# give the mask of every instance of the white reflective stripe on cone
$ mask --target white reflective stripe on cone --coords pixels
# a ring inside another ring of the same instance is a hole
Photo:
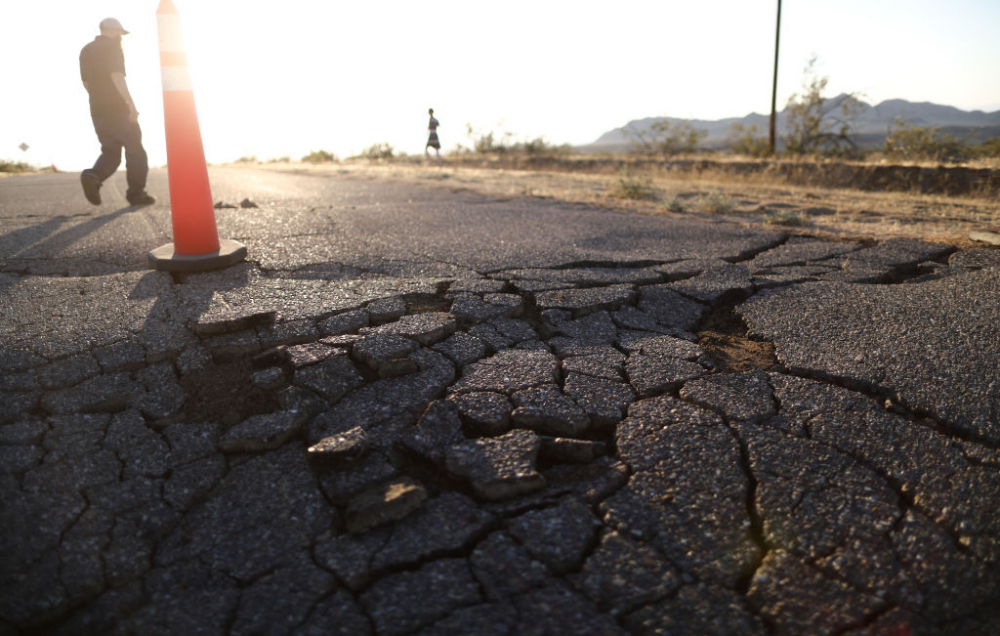
[[[162,83],[164,92],[191,91],[192,85],[188,66],[162,66],[161,71]]]

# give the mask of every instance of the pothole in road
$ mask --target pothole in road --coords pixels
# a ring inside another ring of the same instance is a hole
[[[252,380],[254,369],[249,355],[228,362],[211,364],[203,369],[184,375],[179,379],[187,397],[184,408],[184,421],[201,421],[218,422],[227,427],[237,424],[250,416],[275,412],[280,409],[277,393],[256,387]]]
[[[774,345],[769,342],[751,339],[746,325],[734,308],[746,299],[742,297],[725,299],[714,307],[703,319],[697,333],[698,339],[697,343],[707,354],[718,370],[725,372],[745,372],[757,369],[768,371],[780,371],[783,367],[776,357]]]
[[[782,368],[775,355],[774,347],[771,343],[755,341],[748,338],[730,335],[713,331],[703,331],[698,334],[699,338],[698,343],[707,353],[709,357],[720,371],[729,372],[744,372],[756,369],[762,369],[766,371],[777,371]]]

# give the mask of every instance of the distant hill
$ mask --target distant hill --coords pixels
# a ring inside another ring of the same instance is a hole
[[[966,111],[950,106],[894,99],[884,101],[874,106],[862,101],[862,109],[854,120],[855,141],[862,147],[878,147],[884,144],[885,136],[898,119],[915,126],[933,126],[959,137],[969,134],[973,142],[978,142],[1000,136],[1000,112]],[[626,125],[603,134],[595,141],[583,148],[591,150],[619,150],[631,148],[633,143],[627,131],[648,132],[653,123],[666,120],[673,123],[688,121],[694,128],[706,131],[707,136],[702,145],[709,148],[725,147],[730,136],[732,124],[738,123],[747,128],[756,125],[763,135],[767,135],[769,124],[769,115],[753,113],[745,116],[715,120],[687,120],[669,117],[652,117],[630,121]],[[786,109],[777,114],[777,132],[779,137],[785,133]],[[835,103],[845,99],[846,94],[828,100]]]

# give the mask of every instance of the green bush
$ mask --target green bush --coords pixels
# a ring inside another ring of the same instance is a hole
[[[632,130],[626,129],[626,135],[631,138],[634,149],[642,154],[671,156],[684,153],[690,153],[695,151],[698,145],[707,135],[707,131],[700,129],[695,129],[690,122],[682,121],[673,123],[667,120],[653,122],[648,131]]]
[[[807,220],[805,214],[798,210],[782,209],[771,211],[764,215],[763,220],[767,224],[787,226],[801,226],[806,224]]]
[[[12,173],[33,171],[34,169],[32,166],[24,162],[19,162],[4,160],[0,160],[0,172],[5,172]]]
[[[908,124],[897,119],[885,142],[885,155],[897,160],[930,161],[963,161],[970,157],[972,150],[965,140],[956,138],[950,134],[940,134],[939,129],[935,127],[922,127]]]
[[[660,198],[653,186],[651,178],[647,177],[635,176],[630,172],[626,171],[621,174],[614,190],[612,194],[618,198],[633,200],[656,200]]]
[[[699,207],[704,212],[716,214],[724,214],[732,211],[734,205],[732,200],[726,193],[721,190],[714,190],[711,192],[699,197]]]
[[[769,156],[771,153],[768,139],[761,135],[761,132],[756,124],[747,127],[739,123],[734,123],[731,127],[729,141],[729,150],[734,153],[759,158]]]
[[[686,206],[683,201],[682,201],[675,196],[671,196],[663,201],[663,207],[668,211],[672,213],[682,213],[686,211]]]
[[[548,141],[542,136],[522,141],[515,141],[515,133],[501,129],[502,121],[497,130],[484,128],[476,128],[470,123],[466,123],[466,137],[469,141],[470,147],[458,143],[451,152],[455,154],[475,153],[480,154],[505,155],[519,153],[534,157],[557,157],[569,155],[573,150],[569,144],[556,145]]]
[[[478,129],[467,123],[466,126],[466,135],[472,143],[472,149],[475,153],[482,154],[503,154],[513,149],[514,144],[512,143],[513,133],[506,131],[502,131],[494,132],[491,128],[490,130]]]
[[[394,148],[387,142],[378,142],[380,143],[375,143],[363,150],[357,157],[370,160],[388,160],[393,158],[394,154]]]
[[[329,151],[321,150],[311,152],[300,160],[305,163],[312,163],[316,164],[321,163],[330,163],[339,161],[338,157]]]
[[[541,136],[534,139],[527,140],[516,144],[513,149],[524,153],[531,156],[545,156],[552,157],[569,155],[572,151],[572,147],[567,144],[555,145],[548,142]]]
[[[993,158],[1000,157],[1000,137],[995,137],[983,142],[976,147],[976,153],[982,157]]]
[[[831,100],[824,95],[829,78],[818,76],[816,69],[817,58],[812,58],[804,71],[803,93],[790,96],[787,105],[785,147],[788,152],[794,154],[810,154],[841,155],[848,154],[857,147],[852,136],[856,117],[864,106],[855,94],[847,94]]]

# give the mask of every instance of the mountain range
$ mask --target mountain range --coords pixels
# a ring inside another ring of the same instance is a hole
[[[920,103],[893,98],[874,105],[861,101],[859,113],[853,118],[853,137],[859,146],[869,148],[882,146],[887,134],[898,120],[915,126],[940,128],[940,132],[963,138],[967,135],[972,142],[979,142],[1000,136],[1000,112],[966,111],[955,107],[924,102]],[[707,148],[724,147],[732,133],[732,124],[740,124],[747,128],[756,125],[761,135],[767,137],[769,125],[769,115],[752,113],[746,116],[713,120],[687,120],[669,117],[652,117],[630,121],[625,125],[605,133],[585,148],[593,150],[620,150],[632,147],[632,137],[628,132],[648,132],[654,123],[664,121],[673,123],[688,122],[693,128],[705,131],[707,135],[701,145]],[[777,114],[777,133],[779,137],[784,134],[788,107]],[[841,95],[827,101],[834,106],[850,96]]]

